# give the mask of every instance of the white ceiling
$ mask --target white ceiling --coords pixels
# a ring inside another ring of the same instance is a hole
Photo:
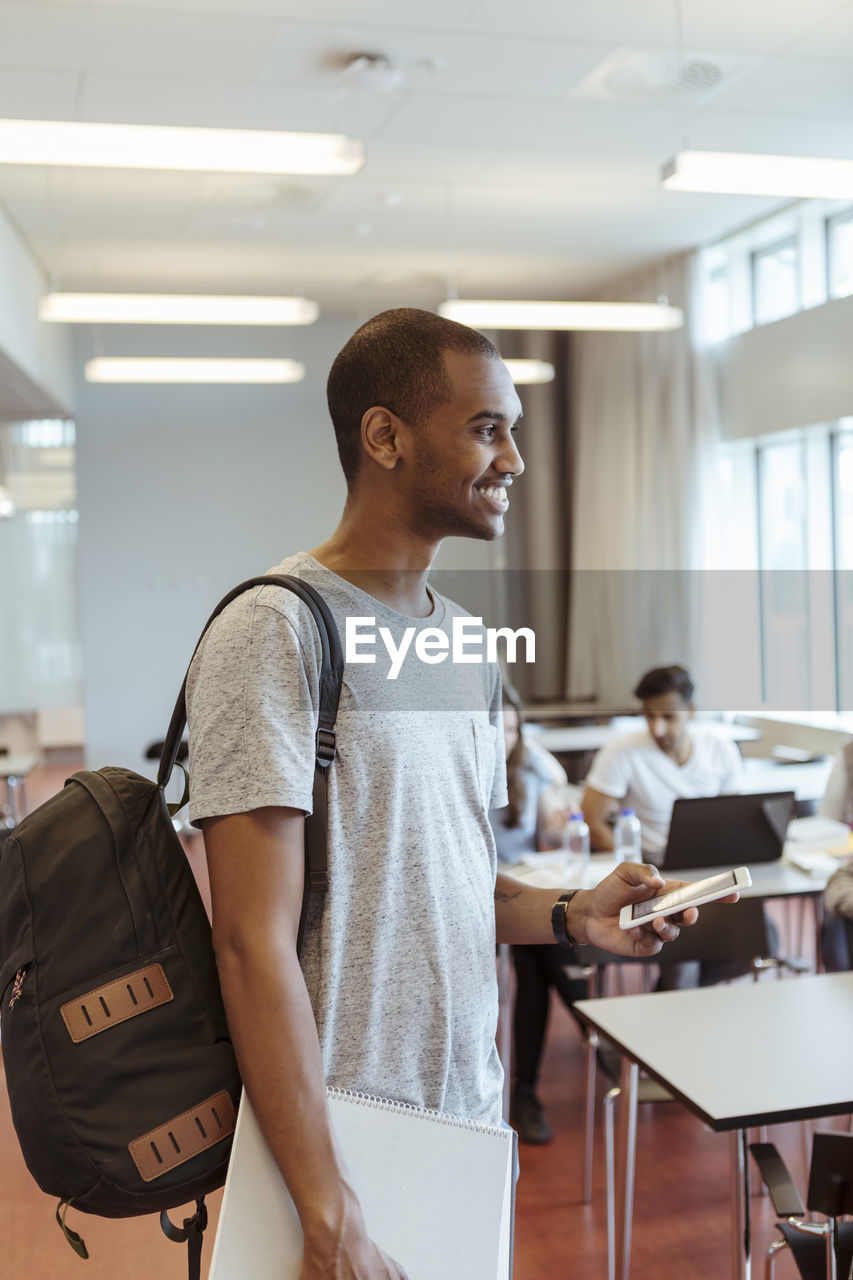
[[[368,160],[358,176],[336,179],[168,174],[0,167],[0,201],[59,288],[63,289],[307,293],[328,309],[352,311],[406,303],[433,306],[445,296],[449,279],[466,296],[583,297],[644,262],[715,239],[780,205],[772,200],[662,192],[658,168],[688,140],[694,147],[853,157],[853,0],[524,0],[238,0],[58,0],[53,4],[0,1],[0,116],[35,118],[345,132],[365,140]],[[690,101],[604,100],[577,96],[579,83],[623,45],[673,56],[682,42],[688,56],[719,63],[726,75],[718,89]],[[382,52],[406,72],[401,90],[387,95],[357,88],[339,70],[347,53]]]

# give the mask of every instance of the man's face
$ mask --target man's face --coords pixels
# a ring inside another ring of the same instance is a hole
[[[453,535],[492,540],[504,533],[504,515],[509,505],[508,490],[514,476],[522,474],[524,467],[512,435],[522,407],[509,373],[500,359],[483,354],[464,354],[446,351],[443,356],[450,389],[450,397],[425,419],[411,424],[411,465],[407,473],[414,530],[432,542]]]
[[[650,732],[658,747],[666,753],[672,755],[680,754],[687,742],[687,725],[693,714],[693,703],[686,702],[678,692],[672,691],[645,699],[643,703],[643,712]]]

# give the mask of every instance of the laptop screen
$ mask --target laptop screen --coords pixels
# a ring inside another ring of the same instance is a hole
[[[667,846],[660,866],[667,869],[688,869],[775,861],[781,857],[787,827],[795,812],[795,796],[793,791],[767,793],[728,795],[690,799],[679,799],[674,802]]]

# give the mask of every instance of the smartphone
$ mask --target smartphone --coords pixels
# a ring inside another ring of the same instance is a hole
[[[656,897],[632,904],[621,909],[619,921],[620,929],[629,929],[648,922],[656,917],[665,917],[682,911],[687,908],[704,904],[751,886],[750,871],[745,867],[740,867],[681,887]]]

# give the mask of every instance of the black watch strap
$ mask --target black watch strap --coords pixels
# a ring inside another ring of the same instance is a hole
[[[571,948],[577,945],[576,941],[568,931],[567,926],[567,915],[568,905],[579,890],[574,890],[562,894],[552,908],[551,919],[553,931],[556,943],[564,948]]]

